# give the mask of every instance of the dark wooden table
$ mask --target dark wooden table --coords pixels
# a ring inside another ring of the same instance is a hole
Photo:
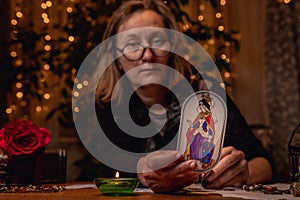
[[[91,200],[124,200],[168,200],[208,200],[239,200],[239,198],[225,198],[218,194],[155,194],[148,192],[140,192],[134,193],[130,196],[117,196],[119,197],[111,196],[107,196],[103,195],[96,189],[89,188],[91,189],[78,189],[66,190],[61,192],[55,193],[0,193],[0,199],[3,200],[78,200],[82,200],[86,199]]]

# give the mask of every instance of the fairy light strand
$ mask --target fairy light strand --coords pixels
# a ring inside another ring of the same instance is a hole
[[[41,70],[38,73],[39,88],[38,93],[42,98],[42,101],[36,103],[36,101],[32,101],[28,102],[26,94],[24,88],[28,83],[28,76],[25,75],[22,68],[30,66],[30,63],[26,63],[27,55],[23,54],[23,46],[24,48],[23,40],[19,36],[22,30],[21,23],[28,23],[28,16],[22,11],[25,6],[22,0],[17,0],[13,2],[14,4],[11,16],[10,23],[12,28],[11,35],[11,40],[15,40],[14,45],[10,45],[10,55],[12,59],[14,68],[19,71],[16,75],[15,79],[16,81],[13,87],[14,94],[12,96],[11,102],[6,109],[6,113],[9,117],[13,118],[17,116],[25,119],[29,118],[28,114],[29,106],[34,108],[37,113],[48,110],[47,102],[51,99],[52,95],[47,91],[43,85],[47,82],[47,71],[50,71],[50,65],[47,63],[41,66]],[[41,22],[47,31],[50,22],[51,24],[51,20],[48,10],[53,6],[53,2],[49,0],[45,0],[40,4],[41,14]],[[51,44],[52,42],[52,37],[50,33],[45,33],[44,40],[43,51],[50,52],[52,48]],[[39,105],[32,105],[37,104]]]
[[[22,52],[23,44],[19,39],[19,35],[18,37],[19,31],[19,25],[24,17],[24,15],[22,9],[21,1],[16,1],[14,6],[13,15],[11,16],[10,23],[12,29],[11,34],[11,38],[14,42],[14,45],[10,46],[10,55],[12,59],[12,62],[15,67],[22,67],[23,62],[22,57]],[[17,101],[22,102],[23,100],[23,90],[22,92],[23,86],[23,76],[21,73],[17,74],[15,79],[16,81],[15,86],[12,91],[15,91],[14,97]],[[17,109],[16,102],[12,102],[6,109],[6,114],[8,115],[12,115]]]

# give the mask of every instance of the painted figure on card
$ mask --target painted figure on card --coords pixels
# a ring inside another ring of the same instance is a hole
[[[212,116],[211,107],[211,99],[207,96],[203,96],[199,101],[197,110],[198,114],[195,120],[192,122],[188,120],[190,126],[188,129],[186,134],[187,138],[187,148],[184,155],[186,159],[199,160],[202,164],[202,168],[204,169],[210,166],[214,161],[212,158],[214,147],[215,146],[213,142],[214,140],[214,135],[215,131],[214,126],[214,120]]]

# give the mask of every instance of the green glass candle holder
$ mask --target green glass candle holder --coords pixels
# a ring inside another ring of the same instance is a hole
[[[94,181],[95,184],[102,194],[107,195],[116,196],[120,196],[131,195],[134,190],[137,186],[139,182],[140,181],[136,178],[98,178],[94,179]]]

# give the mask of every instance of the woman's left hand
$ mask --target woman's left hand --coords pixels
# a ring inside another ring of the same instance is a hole
[[[155,192],[163,193],[168,192],[175,191],[192,184],[199,180],[199,173],[194,171],[198,165],[192,160],[184,161],[180,153],[176,151],[157,151],[149,154],[145,157],[141,158],[138,163],[138,176],[142,184],[149,187]]]
[[[238,150],[231,146],[227,147],[223,147],[222,152],[221,158],[218,164],[209,172],[202,177],[204,185],[207,188],[214,188],[219,189],[223,188],[227,186],[241,186],[246,183],[249,175],[248,163],[245,159],[245,156],[243,152]]]

